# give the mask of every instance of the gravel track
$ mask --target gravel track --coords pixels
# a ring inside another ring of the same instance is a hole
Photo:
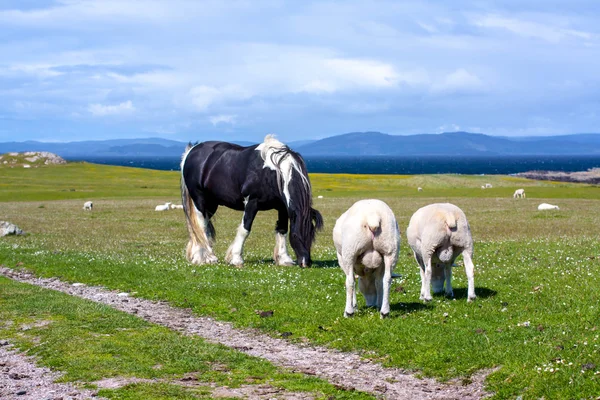
[[[394,399],[456,399],[467,400],[484,398],[491,395],[483,389],[483,382],[488,371],[484,371],[471,377],[471,383],[464,385],[458,380],[447,383],[440,383],[432,379],[420,379],[405,371],[394,368],[386,368],[375,362],[363,359],[357,354],[333,350],[318,346],[294,344],[282,339],[270,337],[256,330],[233,328],[231,324],[217,321],[211,318],[194,316],[190,310],[172,307],[165,302],[155,302],[130,296],[103,288],[63,282],[56,278],[45,279],[36,277],[30,273],[0,266],[0,274],[14,280],[58,291],[104,304],[152,322],[189,335],[198,335],[213,343],[218,343],[235,349],[250,355],[265,359],[276,365],[301,373],[317,376],[345,389],[354,389],[374,394],[381,398]]]

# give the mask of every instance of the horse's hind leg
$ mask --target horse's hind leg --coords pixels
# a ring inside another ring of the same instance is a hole
[[[212,246],[212,237],[208,212],[209,205],[204,196],[197,192],[195,193],[190,193],[191,200],[185,206],[187,224],[190,238],[186,250],[186,256],[189,261],[194,264],[205,264],[216,263],[218,260],[213,251]],[[211,229],[214,233],[214,228]]]
[[[243,265],[243,258],[242,256],[244,243],[250,232],[253,221],[258,211],[258,202],[255,200],[247,200],[245,206],[244,214],[242,222],[238,227],[235,239],[227,251],[226,257],[226,261],[233,265],[238,266]]]
[[[288,221],[289,216],[287,212],[284,207],[283,209],[278,210],[278,220],[276,224],[275,232],[276,240],[274,251],[274,261],[276,265],[286,266],[290,266],[295,264],[293,260],[288,253],[286,243],[287,243]]]

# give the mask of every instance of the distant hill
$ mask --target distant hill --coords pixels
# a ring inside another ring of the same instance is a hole
[[[600,155],[600,134],[580,134],[538,137],[503,137],[464,132],[450,132],[438,134],[392,135],[379,132],[355,132],[333,136],[319,140],[304,140],[288,142],[291,147],[305,156],[410,156],[418,155],[441,156],[455,155],[459,156],[544,155]],[[158,138],[128,139],[58,143],[50,143],[30,141],[0,143],[0,153],[32,151],[45,151],[57,154],[64,158],[84,160],[90,158],[113,157],[180,157],[188,143]],[[253,142],[237,141],[242,145],[249,145]]]
[[[459,155],[463,156],[478,155],[585,155],[600,154],[600,134],[581,134],[539,137],[500,137],[464,132],[450,132],[439,134],[397,135],[391,135],[378,132],[354,132],[330,137],[301,146],[295,149],[305,156],[350,156],[354,155],[371,156],[448,155]]]
[[[65,160],[55,154],[47,152],[26,152],[22,153],[14,152],[4,154],[0,154],[0,168],[4,167],[13,168],[17,167],[30,168],[36,168],[41,166],[62,164],[66,164]]]

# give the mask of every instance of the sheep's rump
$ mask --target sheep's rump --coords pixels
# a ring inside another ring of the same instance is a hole
[[[400,235],[395,217],[388,205],[379,200],[371,199],[358,201],[345,212],[336,222],[333,232],[334,244],[339,255],[351,253],[355,259],[355,265],[356,273],[360,275],[363,268],[377,268],[383,264],[383,257],[390,254],[399,248]]]
[[[410,246],[416,253],[421,254],[429,253],[443,263],[449,263],[458,255],[457,250],[472,249],[473,245],[469,224],[463,211],[455,205],[448,203],[436,203],[421,208],[415,212],[411,218],[407,231],[407,240]]]

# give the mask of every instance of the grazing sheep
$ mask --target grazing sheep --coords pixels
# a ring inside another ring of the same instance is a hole
[[[155,211],[166,211],[170,209],[172,203],[168,202],[162,205],[158,205],[155,207]]]
[[[444,287],[444,279],[446,284],[445,292],[447,296],[453,297],[452,282],[452,266],[456,258],[462,253],[468,280],[468,302],[476,298],[474,286],[474,266],[472,261],[473,249],[473,242],[468,222],[464,213],[459,207],[449,203],[436,203],[421,208],[414,213],[407,229],[407,239],[416,260],[420,267],[422,283],[420,299],[428,302],[432,299],[430,286],[432,282],[434,293],[441,293]]]
[[[482,189],[486,189],[486,186],[482,185],[481,187]]]
[[[521,188],[516,190],[513,195],[513,198],[526,198],[525,191],[525,190]]]
[[[551,210],[555,209],[556,210],[560,210],[559,206],[546,203],[542,203],[538,206],[538,210]]]
[[[183,209],[183,205],[172,204],[171,207],[173,209]]]
[[[366,306],[376,306],[380,311],[381,318],[386,317],[390,312],[389,297],[389,292],[392,276],[392,272],[397,262],[400,242],[400,234],[394,214],[387,204],[379,200],[372,199],[358,201],[337,219],[333,232],[333,238],[336,249],[339,264],[346,275],[346,303],[344,317],[352,316],[356,308],[355,274],[358,275],[358,286],[366,301]]]
[[[492,184],[488,183],[486,183],[485,186],[485,188],[492,188],[493,187]]]
[[[93,208],[93,203],[92,201],[88,201],[86,202],[85,202],[83,206],[83,210],[87,210],[91,211]]]
[[[316,197],[319,199],[323,199],[323,197],[324,196],[320,195]]]
[[[417,190],[420,192],[424,190],[420,187],[417,188]]]

